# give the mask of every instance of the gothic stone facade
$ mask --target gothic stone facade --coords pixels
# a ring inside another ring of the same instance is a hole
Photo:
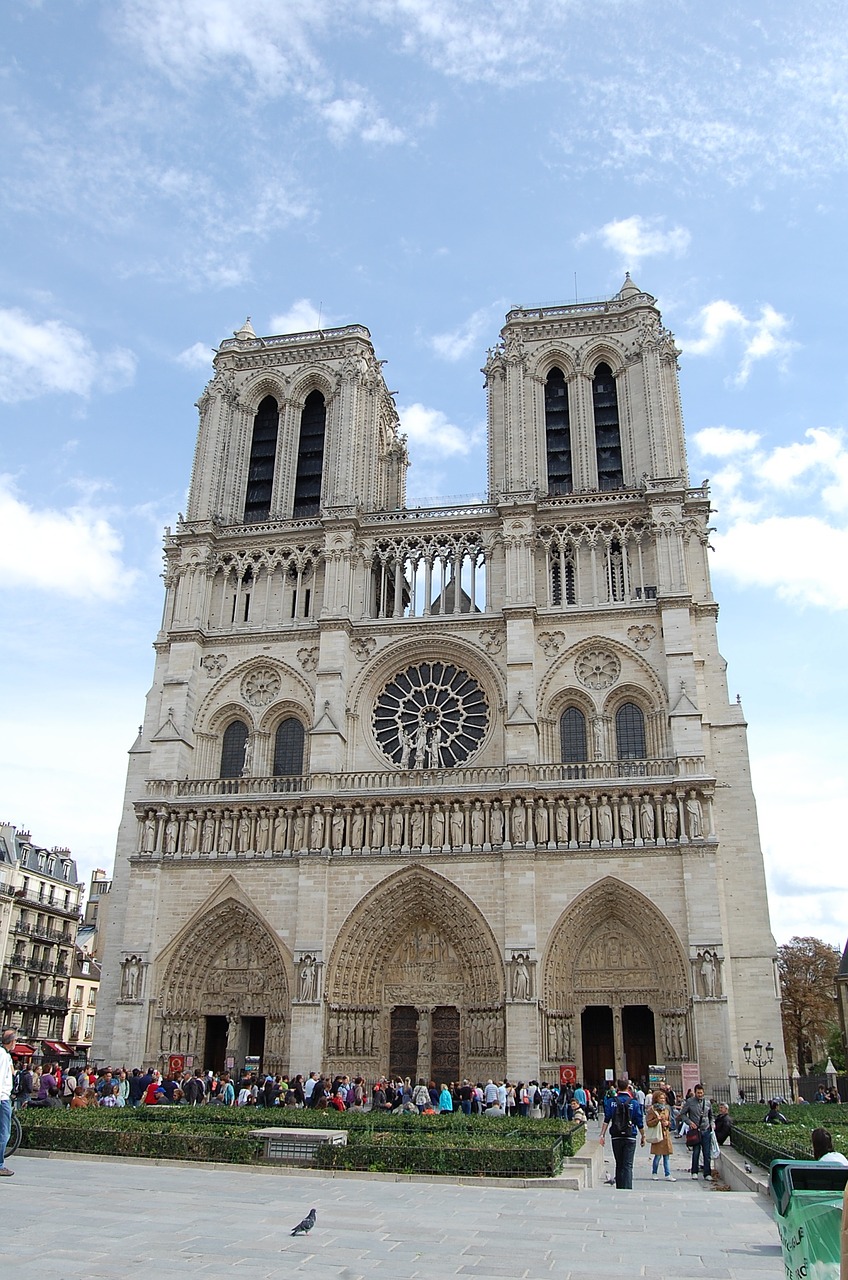
[[[728,700],[707,561],[709,492],[688,484],[675,347],[654,302],[630,280],[607,302],[511,311],[484,368],[488,400],[489,496],[485,504],[425,509],[405,507],[406,446],[367,329],[357,326],[259,340],[248,323],[217,350],[214,377],[199,399],[200,423],[187,515],[165,539],[166,600],[144,725],[132,750],[116,868],[95,1055],[136,1064],[179,1051],[210,1067],[258,1053],[267,1069],[554,1078],[563,1063],[595,1083],[608,1067],[640,1075],[656,1061],[679,1083],[683,1062],[697,1062],[708,1082],[723,1079],[746,1039],[782,1040],[766,892],[741,706]]]

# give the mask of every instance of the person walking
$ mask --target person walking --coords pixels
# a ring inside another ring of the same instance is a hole
[[[12,1055],[16,1042],[16,1033],[13,1028],[4,1029],[0,1041],[0,1176],[6,1177],[13,1176],[13,1171],[5,1165],[5,1153],[11,1130],[12,1112],[11,1098],[14,1078]]]
[[[627,1080],[622,1078],[618,1080],[618,1091],[604,1099],[604,1118],[599,1137],[600,1146],[604,1147],[606,1134],[609,1129],[615,1162],[615,1180],[617,1189],[632,1189],[633,1167],[638,1132],[641,1137],[641,1145],[645,1146],[644,1115],[640,1102],[629,1093]]]
[[[649,1137],[652,1159],[652,1179],[657,1181],[660,1159],[663,1164],[664,1175],[667,1180],[676,1181],[671,1172],[670,1157],[674,1151],[671,1132],[671,1113],[664,1090],[658,1089],[653,1092],[646,1116],[647,1130],[654,1129],[655,1137]]]

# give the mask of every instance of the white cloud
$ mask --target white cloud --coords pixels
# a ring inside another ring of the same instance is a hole
[[[88,397],[95,390],[114,391],[133,383],[137,359],[131,351],[119,347],[99,354],[84,334],[64,322],[56,320],[36,321],[19,309],[0,309],[0,401],[14,403],[53,393],[62,393]]]
[[[213,349],[203,343],[198,341],[181,352],[176,358],[177,362],[189,369],[208,368],[211,364],[214,354]]]
[[[309,298],[301,298],[292,303],[288,311],[272,316],[269,322],[269,333],[273,335],[306,332],[333,327],[336,322],[320,306],[316,307]]]
[[[374,107],[360,96],[344,98],[337,98],[321,106],[320,113],[327,125],[331,140],[339,144],[345,142],[352,136],[357,136],[364,141],[379,145],[398,144],[406,139],[403,130],[391,125],[387,120],[380,116]]]
[[[627,218],[610,221],[594,232],[581,234],[576,241],[578,245],[597,239],[607,248],[619,255],[625,268],[637,268],[643,259],[669,254],[679,258],[687,251],[691,239],[689,231],[680,225],[664,230],[662,218],[645,219],[636,214]]]
[[[761,464],[760,473],[762,480],[779,489],[790,489],[803,477],[808,477],[812,473],[830,478],[832,482],[825,485],[822,491],[822,500],[830,510],[848,512],[848,455],[843,434],[822,429],[811,429],[805,432],[807,443],[796,443],[775,449]]]
[[[122,538],[102,514],[82,505],[63,510],[35,509],[17,496],[10,476],[0,476],[0,584],[4,588],[34,588],[76,598],[118,599],[125,595],[135,581],[136,573],[125,566],[121,560]]]
[[[681,348],[687,356],[712,355],[721,348],[729,336],[735,336],[742,345],[741,360],[734,380],[738,386],[747,382],[754,362],[773,357],[782,368],[797,344],[786,336],[790,320],[768,304],[762,305],[757,319],[749,319],[735,304],[720,299],[703,306],[692,322],[700,331],[699,335],[681,339]]]
[[[726,533],[714,534],[712,540],[716,555],[715,572],[731,579],[741,587],[759,586],[773,589],[779,598],[794,604],[819,606],[831,610],[848,609],[848,575],[844,572],[848,557],[848,530],[833,527],[819,517],[812,516],[769,516],[757,522],[739,520]]]
[[[456,362],[464,358],[478,346],[483,335],[492,323],[493,310],[500,308],[500,302],[493,307],[485,307],[476,311],[454,330],[435,335],[429,339],[429,344],[438,356],[451,362]]]
[[[755,448],[762,437],[757,432],[719,426],[717,427],[705,428],[695,433],[693,439],[698,449],[703,455],[717,457],[730,457],[736,454],[749,452]]]
[[[413,445],[424,454],[434,454],[442,456],[467,456],[480,439],[480,428],[469,432],[452,423],[442,411],[417,403],[404,407],[398,407],[401,428]]]

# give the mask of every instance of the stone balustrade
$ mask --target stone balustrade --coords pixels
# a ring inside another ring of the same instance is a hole
[[[137,805],[139,854],[188,857],[324,853],[328,854],[462,852],[515,849],[560,850],[616,849],[681,845],[714,838],[711,786],[643,787],[621,786],[526,796],[519,793],[474,797],[447,792],[435,797],[419,793],[394,800],[332,797],[273,804],[219,804],[211,807]]]
[[[705,761],[703,755],[653,759],[590,761],[577,763],[511,764],[496,766],[469,766],[439,769],[401,769],[277,776],[247,776],[223,778],[150,779],[147,784],[147,793],[150,798],[214,797],[237,796],[246,798],[265,795],[306,793],[319,794],[358,794],[371,791],[434,791],[439,793],[469,789],[479,791],[526,785],[580,788],[583,784],[608,780],[635,779],[668,780],[669,784],[685,779],[704,779]]]

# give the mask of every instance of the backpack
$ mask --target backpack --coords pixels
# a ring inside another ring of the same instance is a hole
[[[630,1102],[620,1097],[616,1099],[615,1109],[609,1126],[611,1137],[630,1137],[632,1128]]]
[[[533,1106],[537,1107],[541,1106],[542,1102],[542,1095],[539,1089],[536,1087],[533,1098]]]

